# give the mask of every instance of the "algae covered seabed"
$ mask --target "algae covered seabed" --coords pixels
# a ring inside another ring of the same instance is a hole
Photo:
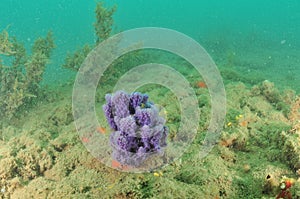
[[[9,30],[2,32],[0,51],[3,56],[22,57],[12,64],[13,70],[1,67],[3,73],[14,73],[18,80],[2,80],[2,93],[0,131],[0,197],[5,198],[153,198],[274,198],[280,193],[280,182],[288,180],[293,183],[289,190],[293,198],[300,198],[300,118],[299,73],[299,49],[287,47],[285,41],[274,43],[256,38],[245,37],[246,42],[239,45],[228,45],[223,38],[200,39],[206,49],[216,62],[224,82],[227,96],[226,119],[220,138],[210,153],[201,160],[198,155],[210,117],[210,96],[201,76],[184,60],[163,52],[146,51],[133,53],[134,59],[126,56],[109,68],[99,85],[96,96],[96,109],[99,120],[105,121],[101,106],[105,103],[104,94],[112,91],[112,87],[123,73],[131,67],[144,62],[158,62],[168,64],[182,73],[196,93],[201,114],[197,136],[182,157],[158,170],[146,173],[132,173],[122,172],[105,166],[88,152],[79,137],[74,124],[72,112],[72,93],[74,76],[59,84],[41,84],[41,77],[48,62],[37,62],[37,60],[51,59],[49,50],[54,47],[50,33],[44,38],[37,40],[30,56],[25,56],[21,53],[16,56],[16,52],[23,52],[14,40],[9,38]],[[155,85],[146,85],[138,90],[148,94],[151,101],[161,105],[165,108],[169,130],[168,142],[175,138],[180,118],[178,99],[168,89]],[[75,69],[92,47],[85,46],[74,56],[68,55],[64,68]],[[26,71],[41,71],[34,76],[26,75]],[[99,5],[98,16],[105,11],[101,10],[103,5]],[[116,10],[105,10],[112,15]],[[98,34],[98,38],[103,39],[103,34]],[[7,82],[7,87],[3,88],[3,82]],[[108,13],[106,22],[111,19]],[[15,101],[19,96],[23,100]],[[109,134],[108,125],[105,132]],[[282,70],[290,71],[282,74]]]

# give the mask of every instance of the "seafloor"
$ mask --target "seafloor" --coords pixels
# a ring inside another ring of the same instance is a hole
[[[251,86],[246,86],[242,80],[226,82],[227,104],[227,115],[220,141],[204,159],[198,159],[198,151],[201,145],[201,136],[198,136],[186,153],[178,160],[153,173],[132,174],[121,172],[105,166],[92,156],[88,152],[79,138],[74,125],[72,115],[72,82],[58,87],[48,88],[47,97],[36,104],[36,106],[9,120],[1,120],[0,160],[1,198],[273,198],[280,192],[279,184],[283,177],[293,178],[295,182],[290,190],[294,198],[300,197],[300,184],[299,180],[300,158],[299,140],[300,128],[300,97],[292,90],[279,90],[268,79]],[[167,123],[170,129],[170,135],[176,134],[178,109],[174,96],[161,88],[145,87],[142,92],[147,92],[153,101],[165,101],[165,108],[169,115]],[[200,103],[201,115],[199,134],[207,127],[209,115],[209,96],[206,88],[196,83],[202,80],[190,73],[190,78]],[[99,101],[99,113],[104,98]],[[225,70],[223,74],[229,72]]]

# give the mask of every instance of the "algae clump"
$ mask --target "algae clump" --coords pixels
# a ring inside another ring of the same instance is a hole
[[[34,43],[31,56],[27,57],[25,47],[14,38],[11,38],[6,30],[3,30],[0,34],[0,53],[4,58],[6,60],[12,60],[7,64],[3,64],[1,58],[0,61],[0,115],[9,119],[13,117],[24,104],[30,105],[32,101],[32,98],[38,96],[40,89],[39,84],[42,79],[44,71],[50,57],[53,48],[55,47],[52,32],[49,32],[45,38],[38,38]]]
[[[115,12],[117,7],[116,6],[112,6],[114,7],[108,9],[103,6],[103,2],[98,2],[95,11],[96,17],[96,21],[94,24],[95,31],[97,36],[97,43],[101,42],[103,40],[107,39],[110,35],[112,30],[112,26],[114,22],[112,17]]]
[[[111,8],[105,8],[103,4],[105,4],[102,2],[98,2],[95,10],[96,20],[94,24],[95,32],[97,38],[96,39],[96,43],[92,45],[87,44],[82,47],[77,49],[76,51],[72,53],[68,53],[64,63],[62,67],[70,69],[77,71],[78,71],[81,65],[86,57],[92,49],[93,48],[98,44],[109,37],[111,34],[113,27],[113,22],[114,24],[113,17],[112,17],[115,12],[117,7],[115,5]]]

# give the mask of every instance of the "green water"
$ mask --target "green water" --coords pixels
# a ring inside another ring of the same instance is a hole
[[[275,82],[277,86],[282,87],[286,86],[298,90],[299,85],[300,59],[299,47],[300,43],[300,2],[296,0],[240,1],[236,0],[226,1],[217,0],[207,1],[156,0],[147,1],[137,0],[127,1],[115,0],[105,2],[108,7],[115,4],[119,7],[114,15],[115,23],[115,32],[141,27],[152,26],[170,28],[181,32],[193,38],[203,45],[214,59],[219,67],[229,67],[249,76],[259,74],[264,79],[268,79]],[[0,30],[9,26],[9,34],[16,36],[29,49],[36,37],[43,35],[50,29],[54,32],[56,47],[50,63],[45,74],[45,82],[51,82],[62,81],[72,74],[61,67],[67,51],[72,51],[86,43],[93,43],[95,39],[93,28],[95,1],[64,0],[42,1],[33,1],[27,0],[19,1],[2,0],[0,16],[1,20]]]

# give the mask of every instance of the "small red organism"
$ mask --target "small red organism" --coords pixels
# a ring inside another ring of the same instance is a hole
[[[82,142],[87,143],[89,142],[89,139],[86,137],[82,137]]]
[[[119,169],[125,171],[129,171],[131,168],[130,167],[126,165],[122,165],[121,163],[116,160],[112,160],[112,165],[111,163],[112,168],[117,169]]]
[[[106,133],[106,129],[104,127],[100,127],[100,126],[96,128],[97,132],[99,132],[101,134],[105,134]]]
[[[118,161],[114,160],[112,160],[112,164],[111,164],[113,168],[120,168],[122,166]]]
[[[207,86],[205,82],[204,81],[201,81],[197,82],[197,87],[202,88],[207,88]]]
[[[248,121],[246,120],[244,120],[240,122],[239,125],[243,127],[247,127],[248,125]]]
[[[276,197],[276,199],[292,199],[292,195],[289,189],[291,186],[292,188],[293,180],[291,179],[288,179],[284,180],[284,181],[280,183],[280,187],[281,191],[280,192]]]

